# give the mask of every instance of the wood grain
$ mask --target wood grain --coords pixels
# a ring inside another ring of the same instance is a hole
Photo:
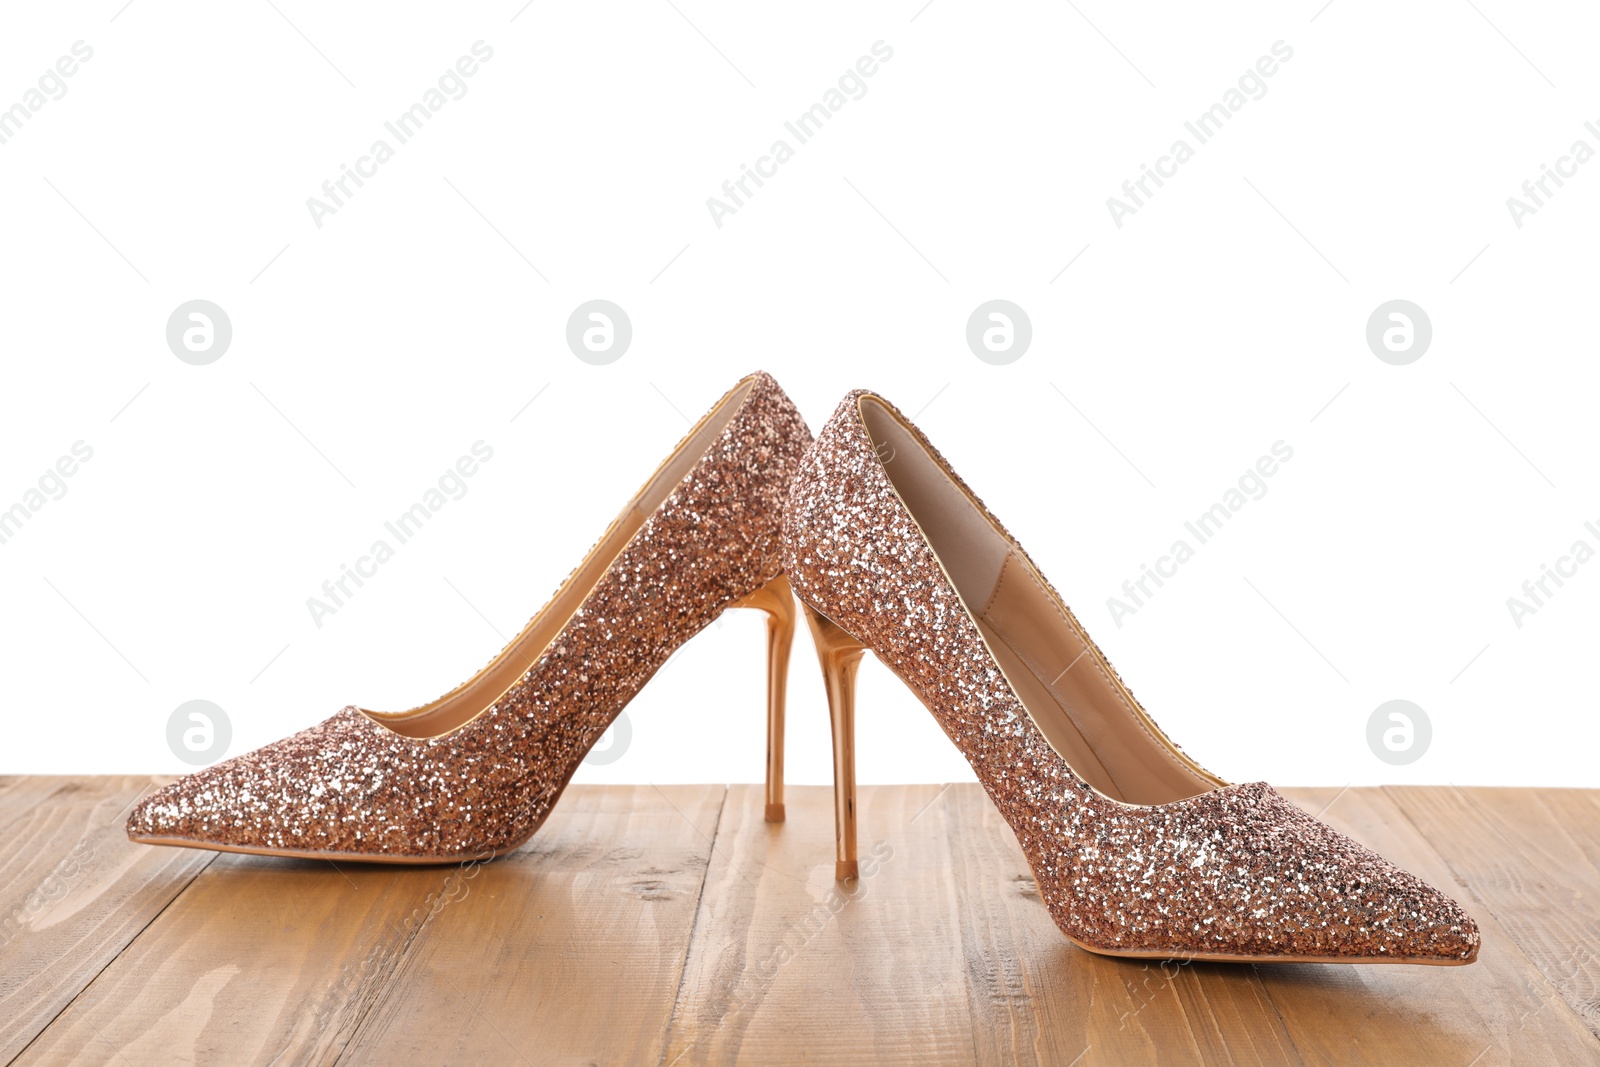
[[[1600,1064],[1600,791],[1424,788],[1284,790],[1295,802],[1461,899],[1483,928],[1483,955],[1470,967],[1167,964],[1100,957],[1076,948],[1053,927],[1010,830],[977,785],[864,787],[860,792],[862,879],[841,889],[833,879],[831,790],[790,787],[787,824],[766,824],[758,786],[574,787],[526,848],[492,864],[425,868],[307,862],[130,845],[121,822],[149,778],[0,778],[0,1060],[21,1063],[636,1063],[667,1067],[722,1063],[1383,1064]]]
[[[423,925],[381,1000],[367,1016],[341,1062],[377,1065],[451,1063],[599,1064],[658,1063],[726,790],[721,786],[573,787],[528,847],[479,868],[455,899]]]
[[[973,1056],[973,1028],[966,997],[956,889],[951,878],[948,814],[937,786],[880,786],[859,792],[861,878],[842,890],[834,878],[834,821],[831,789],[795,786],[787,790],[788,820],[779,827],[763,822],[761,793],[755,786],[732,786],[696,922],[696,933],[678,997],[664,1062],[681,1066],[711,1063],[780,1063],[803,1057],[819,1062],[903,1063],[964,1062]]]
[[[1397,806],[1447,857],[1452,876],[1471,891],[1558,994],[1565,1007],[1578,1014],[1592,1033],[1600,1037],[1600,835],[1600,808],[1592,791],[1409,787],[1388,789]]]
[[[56,776],[0,776],[0,829],[17,817],[40,805],[52,794],[62,789],[79,790],[90,784],[89,780],[82,781]],[[102,783],[109,780],[99,779]]]
[[[131,1063],[329,1063],[335,1060],[389,982],[413,939],[437,907],[450,900],[464,869],[449,866],[393,868],[224,854],[197,876],[186,891],[77,998],[51,1029],[30,1047],[18,1063],[103,1063],[108,1048],[115,1047]]]
[[[3,827],[4,850],[0,857],[0,1059],[9,1060],[26,1047],[105,966],[115,959],[214,857],[210,852],[155,850],[129,843],[123,824],[130,807],[155,784],[147,777],[108,777],[77,780],[45,779],[13,786],[5,795],[20,805]]]

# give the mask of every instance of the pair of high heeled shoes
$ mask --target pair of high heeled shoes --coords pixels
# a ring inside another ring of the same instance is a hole
[[[435,702],[393,714],[350,706],[298,734],[182,778],[141,801],[127,823],[133,841],[260,854],[403,863],[459,862],[513,851],[539,829],[590,747],[675,650],[730,606],[768,613],[767,820],[782,822],[785,685],[797,596],[815,639],[833,722],[838,878],[855,877],[854,682],[863,653],[869,649],[919,697],[963,754],[1016,835],[1052,916],[1069,939],[1094,952],[1124,956],[1244,961],[1471,963],[1479,950],[1477,926],[1454,900],[1286,801],[1266,783],[1228,784],[1204,769],[1164,736],[1019,545],[904,415],[873,392],[850,392],[815,440],[794,405],[768,374],[745,377],[690,431],[541,611],[484,669]]]

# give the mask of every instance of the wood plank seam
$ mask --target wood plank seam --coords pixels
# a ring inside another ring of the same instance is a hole
[[[376,981],[374,994],[366,999],[349,1028],[349,1035],[338,1048],[333,1063],[342,1065],[353,1049],[358,1049],[373,1012],[382,1005],[391,985],[414,957],[413,951],[427,928],[436,921],[448,905],[468,896],[467,890],[456,895],[456,890],[475,877],[484,864],[493,860],[489,857],[475,857],[454,866],[439,891],[430,891],[398,928],[392,919],[384,919],[385,925],[402,937],[399,945],[391,949],[383,941],[376,941],[368,956],[378,955],[387,966],[380,971],[375,968],[370,974]],[[359,970],[354,976],[341,980],[341,985],[352,987],[350,997],[359,994],[364,987]],[[464,992],[454,989],[465,1003],[482,1019],[482,1012]],[[529,1062],[522,1050],[501,1033],[502,1038],[524,1062]],[[334,862],[328,864],[355,887],[355,882]],[[500,1033],[488,1019],[485,1023]]]
[[[13,1062],[21,1059],[57,1021],[63,1018],[79,1006],[81,1000],[94,984],[116,961],[127,948],[136,941],[167,912],[188,889],[195,879],[215,861],[218,854],[211,854],[183,881],[182,887],[175,893],[131,936],[127,939],[119,950],[107,959],[103,965],[83,982],[64,1006],[34,1034],[18,1053]],[[113,822],[113,829],[120,832],[122,819],[142,797],[142,793],[123,808]],[[114,1051],[117,1047],[108,1041]]]
[[[681,1001],[683,986],[688,967],[688,960],[698,937],[702,934],[700,918],[707,880],[716,854],[716,840],[720,837],[727,805],[729,790],[724,786],[709,844],[707,861],[702,870],[693,910],[693,918],[678,969],[678,978],[673,997],[673,1009],[669,1015],[661,1036],[660,1051],[657,1061],[658,1067],[671,1067],[664,1062],[670,1046],[671,1037],[677,1018],[678,1005]],[[674,1063],[693,1048],[692,1044],[675,1059]]]
[[[1261,973],[1259,965],[1251,964],[1250,968],[1252,976],[1250,986],[1260,997],[1264,998],[1266,1006],[1270,1010],[1277,1021],[1284,1037],[1299,1064],[1303,1065],[1307,1062],[1281,1009],[1272,995]]]
[[[179,1052],[232,1062],[376,1063],[493,1060],[689,1064],[867,1056],[886,1065],[925,1062],[1185,1063],[1600,1062],[1592,995],[1600,971],[1600,831],[1584,820],[1600,808],[1589,793],[1404,788],[1291,790],[1308,811],[1323,810],[1340,828],[1472,904],[1493,952],[1461,973],[1411,974],[1402,969],[1111,961],[1066,945],[1039,902],[1020,851],[978,786],[865,787],[860,800],[886,854],[849,887],[832,881],[831,795],[824,789],[798,789],[783,829],[761,822],[758,787],[670,787],[589,787],[540,840],[492,865],[476,860],[415,873],[330,862],[311,866],[123,845],[107,809],[141,784],[133,779],[71,791],[47,783],[12,799],[55,798],[37,825],[24,829],[0,894],[0,945],[11,975],[46,974],[0,1010],[31,1006],[7,1051],[21,1062],[134,1061]]]
[[[371,1012],[381,1002],[390,982],[404,965],[424,927],[436,918],[445,905],[456,899],[452,882],[463,868],[471,870],[457,884],[471,879],[485,860],[477,857],[458,866],[445,880],[444,892],[436,894],[430,892],[406,920],[409,931],[397,930],[392,920],[385,920],[386,925],[403,936],[400,945],[392,950],[381,940],[374,943],[354,975],[341,977],[337,991],[346,1002],[364,989],[363,978],[369,976],[377,981],[378,993],[361,1006],[349,1028],[349,1037],[340,1045],[334,1063],[341,1062],[344,1054],[362,1031]],[[333,1013],[334,1007],[325,996],[325,1003],[319,1019],[319,1030],[327,1025],[321,1021]],[[364,974],[362,969],[374,955],[389,966],[380,970],[377,965]],[[356,889],[356,883],[335,863],[328,864]],[[413,927],[410,922],[425,906],[428,912]]]
[[[468,906],[421,909],[428,921],[420,927],[400,969],[376,998],[357,1035],[337,1054],[339,1064],[415,1062],[495,1062],[658,1063],[710,850],[727,799],[725,786],[574,786],[552,820],[527,846],[484,866]]]

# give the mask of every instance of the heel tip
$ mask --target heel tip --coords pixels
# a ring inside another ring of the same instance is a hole
[[[859,876],[858,862],[854,860],[842,861],[836,861],[836,881],[847,881],[858,880]]]
[[[767,803],[765,810],[765,821],[769,823],[782,823],[786,821],[786,815],[785,804],[781,803]]]

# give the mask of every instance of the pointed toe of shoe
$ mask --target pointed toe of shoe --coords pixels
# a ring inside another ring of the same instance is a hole
[[[450,754],[459,765],[435,756],[433,742],[398,735],[349,706],[324,722],[266,746],[191,773],[155,791],[136,806],[126,823],[129,837],[136,842],[275,856],[355,858],[380,862],[438,862],[501,852],[524,827],[517,820],[521,764],[500,758],[481,740],[458,739]],[[447,803],[468,812],[466,818],[440,820],[438,806]],[[505,818],[488,812],[485,800],[503,799]]]
[[[143,842],[178,837],[180,821],[175,803],[177,795],[173,787],[178,783],[172,783],[157,790],[139,802],[131,812],[126,822],[126,831],[130,841]]]
[[[1156,955],[1224,961],[1461,964],[1477,959],[1479,928],[1461,905],[1445,893],[1288,801],[1264,782],[1223,788],[1188,801],[1127,816],[1128,832],[1113,863],[1071,885],[1042,884],[1065,933],[1086,948],[1115,955]],[[1099,892],[1099,899],[1084,895],[1084,887]]]
[[[187,845],[200,847],[223,848],[230,844],[219,831],[220,824],[235,807],[236,798],[225,787],[227,779],[222,770],[226,765],[220,764],[185,776],[156,790],[137,804],[127,819],[126,831],[130,840],[141,843]]]
[[[1407,874],[1407,880],[1416,884],[1405,897],[1412,902],[1400,910],[1393,920],[1392,958],[1403,962],[1457,964],[1471,963],[1477,959],[1481,941],[1478,925],[1459,903],[1438,889]]]
[[[264,853],[297,852],[311,847],[302,832],[305,818],[299,815],[313,795],[326,789],[325,776],[303,756],[318,747],[313,740],[331,724],[344,716],[343,712],[327,723],[185,775],[151,793],[135,806],[125,824],[130,840],[140,843],[196,847],[227,851]]]
[[[1479,927],[1462,906],[1448,894],[1318,819],[1289,809],[1285,801],[1284,824],[1295,828],[1300,847],[1298,857],[1323,874],[1314,899],[1302,898],[1302,912],[1295,919],[1309,937],[1314,930],[1331,956],[1358,961],[1448,964],[1470,963],[1477,958],[1480,941]]]

